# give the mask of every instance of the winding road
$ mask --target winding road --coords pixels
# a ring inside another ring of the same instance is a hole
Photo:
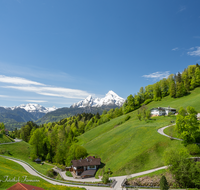
[[[111,179],[115,179],[117,182],[114,188],[106,187],[88,186],[75,185],[67,184],[49,179],[38,174],[40,172],[36,172],[36,170],[32,168],[23,162],[10,158],[6,158],[19,164],[24,167],[25,170],[32,175],[37,176],[52,184],[57,185],[69,186],[78,187],[82,187],[87,189],[88,190],[111,190],[109,189],[118,190],[122,190],[122,189],[121,185],[125,178],[130,178],[139,176],[163,169],[167,168],[167,166],[165,166],[157,168],[142,172],[133,174],[126,176],[111,177]],[[159,129],[158,128],[158,133],[167,137],[172,138],[178,140],[183,140],[181,139],[174,138],[169,136],[164,133],[164,129],[170,126],[172,125],[169,125],[169,126],[163,127]],[[77,181],[78,180],[73,178],[65,176],[65,172],[60,172],[60,174],[64,179],[73,181]],[[90,178],[92,179],[87,178],[89,179],[81,179],[81,182],[90,182],[101,181],[100,179]],[[20,139],[16,139],[15,142],[9,143],[1,143],[0,145],[5,144],[10,144],[20,142],[22,141]],[[80,183],[80,178],[79,181]]]
[[[164,128],[165,129],[171,126],[176,125],[174,124],[170,125],[169,125],[161,128],[157,130],[159,132],[157,133],[161,133],[160,134],[172,139],[183,141],[183,140],[178,138],[172,137],[168,135],[167,136],[164,132]]]

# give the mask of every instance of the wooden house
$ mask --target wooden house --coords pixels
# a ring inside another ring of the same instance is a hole
[[[101,164],[101,159],[99,158],[95,158],[94,156],[90,156],[84,159],[74,160],[71,161],[72,165],[70,171],[74,172],[75,175],[80,176],[83,178],[88,177],[93,177],[95,174],[98,168]]]

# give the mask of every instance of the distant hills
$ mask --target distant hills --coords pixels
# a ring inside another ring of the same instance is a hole
[[[28,121],[33,121],[37,123],[37,124],[41,124],[49,122],[55,122],[67,117],[69,117],[83,112],[96,114],[97,112],[100,114],[105,110],[109,110],[113,108],[120,107],[122,106],[125,101],[126,100],[118,96],[115,92],[111,91],[109,91],[104,98],[99,98],[93,99],[92,96],[89,96],[85,99],[79,102],[75,103],[69,108],[66,107],[62,108],[51,107],[49,108],[44,107],[38,104],[23,104],[18,106],[10,107],[0,107],[0,122],[4,123],[7,129],[12,130],[16,127],[18,128]]]

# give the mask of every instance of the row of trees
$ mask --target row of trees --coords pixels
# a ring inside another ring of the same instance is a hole
[[[196,65],[191,65],[181,73],[168,75],[168,78],[164,78],[161,80],[151,85],[146,86],[145,88],[141,87],[138,93],[133,96],[134,95],[128,95],[127,99],[122,108],[123,113],[125,114],[132,111],[137,109],[143,105],[145,104],[146,105],[152,101],[158,101],[165,97],[169,95],[174,98],[178,98],[186,95],[192,90],[200,86],[200,67],[197,63]]]

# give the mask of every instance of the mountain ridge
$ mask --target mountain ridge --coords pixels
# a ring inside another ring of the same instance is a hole
[[[119,96],[114,92],[111,89],[106,95],[104,98],[95,98],[95,99],[90,95],[86,98],[85,99],[73,104],[70,108],[77,108],[94,107],[99,107],[111,105],[115,105],[121,107],[125,101],[125,99],[124,99]]]

